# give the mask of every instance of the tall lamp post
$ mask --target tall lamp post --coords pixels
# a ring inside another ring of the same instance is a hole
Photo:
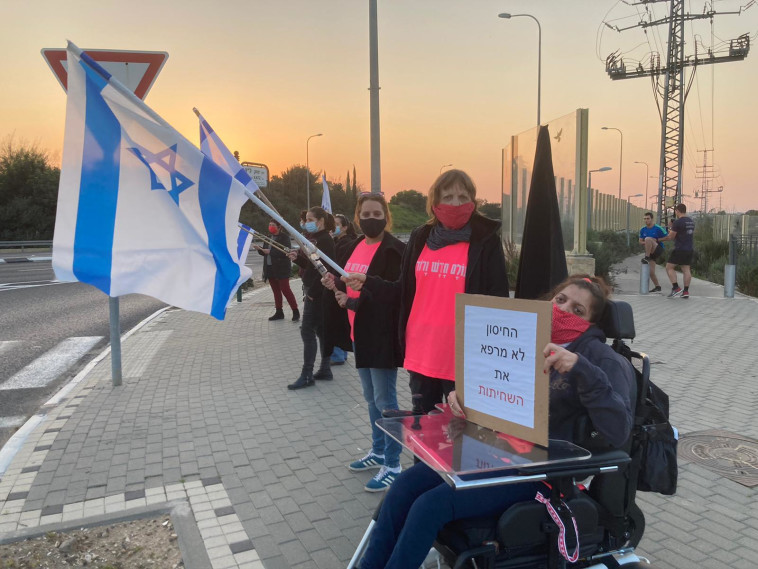
[[[538,29],[538,63],[537,106],[537,127],[541,124],[540,118],[541,100],[541,26],[539,20],[531,14],[520,14],[500,13],[497,17],[507,19],[518,17],[527,17],[532,19],[536,22]]]
[[[627,200],[626,223],[626,234],[627,248],[631,247],[630,246],[630,202],[631,198],[640,197],[644,194],[637,194],[628,196]]]
[[[645,207],[649,206],[648,205],[648,193],[649,171],[649,167],[647,163],[643,161],[636,161],[633,163],[638,164],[642,164],[646,166],[646,179],[645,200]]]
[[[322,133],[309,136],[306,141],[306,185],[307,205],[307,209],[310,210],[310,181],[309,158],[309,149],[308,145],[311,138],[318,137],[322,136]]]
[[[619,182],[618,199],[621,200],[622,182],[622,173],[623,151],[623,134],[621,130],[617,128],[613,127],[602,127],[602,130],[614,130],[619,132],[621,140],[620,141],[620,150],[619,173]]]
[[[453,164],[451,162],[450,164],[446,164],[441,166],[439,172],[441,174],[443,169],[447,167],[453,166]]]
[[[591,181],[593,172],[603,172],[612,170],[612,167],[602,167],[598,169],[593,169],[588,171],[587,201],[587,230],[591,229],[592,213],[592,186]]]

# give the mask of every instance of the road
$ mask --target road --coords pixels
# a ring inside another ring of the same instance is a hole
[[[61,283],[56,280],[49,260],[33,262],[11,262],[22,255],[0,253],[0,257],[10,262],[0,264],[0,448],[26,419],[35,413],[44,402],[109,344],[109,314],[108,297],[93,287],[80,283]],[[120,298],[121,332],[125,332],[166,304],[147,296],[132,294]],[[262,267],[261,257],[253,252],[248,261],[255,278],[260,279]],[[41,257],[45,255],[49,258],[49,253],[36,253]]]

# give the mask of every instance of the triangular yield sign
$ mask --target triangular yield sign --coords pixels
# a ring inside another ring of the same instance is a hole
[[[133,91],[138,98],[144,99],[168,57],[168,52],[127,51],[117,50],[83,50],[123,84]],[[67,58],[65,49],[42,49],[41,53],[65,90],[67,89]]]

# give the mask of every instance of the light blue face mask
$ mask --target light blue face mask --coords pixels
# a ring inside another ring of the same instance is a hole
[[[316,222],[312,221],[309,221],[305,223],[304,228],[306,232],[311,233],[315,233],[318,231],[318,227]]]
[[[334,232],[333,230],[333,235],[336,236],[340,234],[341,232],[341,226],[337,225],[336,226]]]

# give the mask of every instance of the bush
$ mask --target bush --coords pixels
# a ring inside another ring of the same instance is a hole
[[[744,294],[755,297],[758,297],[758,263],[751,263],[745,262],[741,264],[738,262],[736,273],[736,286],[739,291]]]
[[[587,250],[595,257],[595,275],[604,278],[609,284],[613,284],[613,278],[611,272],[612,266],[622,261],[629,255],[631,251],[626,244],[626,234],[622,232],[617,232],[608,230],[604,231],[596,231],[592,230],[588,232],[587,243]]]

